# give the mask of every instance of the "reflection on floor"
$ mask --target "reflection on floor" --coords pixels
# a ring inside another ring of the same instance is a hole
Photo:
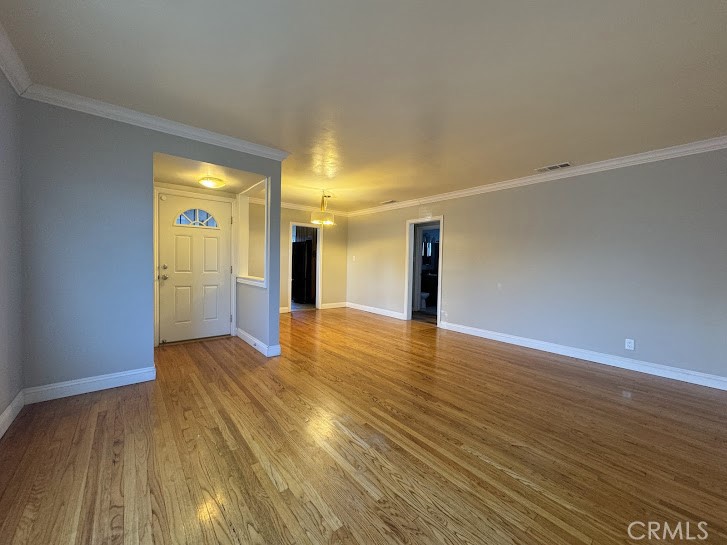
[[[291,306],[291,311],[304,310],[315,310],[315,305],[313,304],[300,304],[292,301]]]
[[[727,463],[727,392],[496,342],[428,326],[343,308],[280,316],[281,357],[268,358],[237,337],[155,348],[156,381],[27,405],[0,441],[0,544],[95,544],[136,543],[214,545],[220,544],[455,545],[624,545],[632,521],[707,521],[710,545],[727,544]],[[662,542],[687,544],[687,539]]]
[[[434,314],[426,311],[412,311],[412,320],[434,324],[436,325],[437,322],[436,307],[434,307]]]

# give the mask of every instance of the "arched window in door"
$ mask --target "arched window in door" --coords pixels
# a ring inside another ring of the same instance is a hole
[[[196,227],[219,228],[218,224],[215,218],[208,212],[202,209],[189,209],[177,216],[175,220],[175,225],[182,226]]]

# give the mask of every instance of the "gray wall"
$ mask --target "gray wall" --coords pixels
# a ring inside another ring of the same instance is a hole
[[[279,310],[278,303],[280,296],[280,262],[279,247],[277,242],[280,238],[280,202],[281,178],[280,163],[276,163],[277,170],[270,176],[267,188],[269,209],[267,230],[268,262],[265,273],[266,287],[237,283],[237,327],[251,335],[268,346],[275,346],[279,344]],[[256,309],[261,309],[263,300],[266,306],[258,313]],[[255,205],[251,203],[250,208],[251,214]]]
[[[20,236],[21,210],[19,105],[17,96],[4,75],[0,71],[0,268],[0,414],[4,411],[23,387],[23,378],[21,360],[21,250]]]
[[[153,366],[153,285],[154,279],[152,226],[153,202],[153,152],[161,152],[270,176],[279,207],[280,163],[266,159],[48,105],[21,99],[23,252],[23,304],[25,386],[34,386]],[[278,260],[274,262],[273,291],[242,306],[243,316],[237,319],[263,320],[270,334],[270,306],[277,307]]]
[[[323,226],[322,241],[322,291],[321,304],[346,303],[347,285],[347,256],[348,222],[346,217],[336,216],[336,226]],[[280,239],[280,307],[287,307],[289,303],[290,258],[289,258],[291,230],[290,222],[309,223],[311,216],[310,212],[286,208],[281,208]]]
[[[713,374],[727,375],[727,154],[724,150],[426,205],[433,215],[444,215],[442,239],[442,321]],[[419,217],[419,207],[349,218],[348,301],[398,312],[404,312],[405,220]],[[624,350],[624,338],[636,339],[636,351]]]
[[[268,335],[266,344],[273,346],[279,344],[279,310],[280,286],[280,254],[277,242],[281,236],[280,228],[281,216],[281,163],[276,163],[277,170],[268,187],[269,194],[268,201],[270,209],[268,216],[268,235],[267,242],[269,250],[269,261],[266,273],[266,277],[268,289],[268,313],[267,317],[268,323]]]
[[[250,307],[259,308],[267,304],[268,296],[268,289],[257,286],[242,284],[237,283],[237,290],[236,306],[237,312],[237,327],[251,335],[263,343],[269,346],[277,345],[279,343],[274,338],[271,343],[271,332],[269,320],[270,313],[266,312],[262,315],[256,315],[249,312]],[[278,314],[276,308],[275,316],[277,320]]]
[[[264,277],[265,273],[265,244],[266,240],[265,233],[265,204],[248,203],[248,225],[249,229],[248,234],[248,275],[255,277]]]

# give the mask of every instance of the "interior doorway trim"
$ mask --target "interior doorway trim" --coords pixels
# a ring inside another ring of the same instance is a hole
[[[443,303],[442,282],[444,235],[444,217],[442,215],[426,218],[422,218],[407,220],[406,225],[405,283],[404,298],[405,298],[404,313],[404,320],[412,320],[413,274],[414,268],[413,251],[415,231],[415,225],[420,224],[435,223],[439,222],[439,253],[437,294],[437,327],[441,327],[441,315]]]
[[[287,312],[292,311],[292,255],[293,229],[297,226],[311,228],[315,228],[317,232],[316,249],[316,286],[315,309],[321,309],[322,293],[322,270],[323,248],[323,226],[310,223],[291,221],[288,231],[288,270],[287,274],[288,284]]]
[[[232,218],[237,217],[237,201],[236,196],[212,195],[191,190],[173,189],[154,185],[153,190],[153,257],[154,265],[153,274],[154,296],[154,347],[158,346],[160,342],[160,314],[159,271],[159,198],[161,193],[186,197],[197,198],[204,200],[227,202],[231,203]],[[236,319],[236,273],[238,269],[237,252],[237,226],[233,223],[230,236],[231,248],[230,254],[232,267],[230,289],[231,309],[232,319],[230,325],[230,332],[233,336],[237,334]]]

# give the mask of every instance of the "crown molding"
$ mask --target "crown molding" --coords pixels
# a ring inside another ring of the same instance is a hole
[[[0,69],[4,74],[18,95],[22,95],[32,84],[31,80],[28,73],[17,52],[13,46],[5,29],[0,22]]]
[[[309,212],[320,211],[320,206],[314,206],[302,205],[293,203],[281,202],[281,208],[285,208]],[[346,217],[348,216],[348,212],[327,208],[326,212],[327,211],[339,216]]]
[[[282,161],[289,156],[289,152],[265,146],[147,114],[101,101],[33,83],[26,69],[12,43],[4,27],[0,23],[0,68],[18,95],[24,98],[97,116],[148,129],[278,161]]]
[[[316,211],[320,211],[320,207],[285,202],[281,202],[281,208],[310,212]],[[332,213],[335,215],[343,217],[348,217],[350,213],[348,212],[340,211],[328,208],[327,211]],[[255,204],[265,204],[265,201],[263,199],[251,197],[248,202]]]
[[[11,42],[4,27],[0,23],[0,68],[17,93],[24,98],[81,112],[249,154],[281,161],[289,156],[289,152],[265,146],[176,122],[159,117],[37,84],[33,84],[26,69]],[[727,148],[727,136],[720,136],[715,138],[607,160],[485,185],[349,212],[330,210],[334,214],[346,217],[353,217],[422,205],[573,177],[718,150]],[[317,207],[281,202],[281,207],[295,210],[314,211]]]
[[[719,150],[727,148],[727,136],[721,136],[715,138],[607,160],[524,177],[420,198],[349,212],[348,216],[353,217],[422,205],[498,191],[542,183],[643,164]]]
[[[254,143],[176,122],[141,112],[37,84],[31,84],[21,96],[24,98],[113,120],[124,123],[237,151],[278,161],[284,160],[289,154],[288,152]]]
[[[315,211],[320,211],[320,207],[285,202],[281,202],[281,208],[310,212]],[[338,213],[332,210],[330,212]]]

